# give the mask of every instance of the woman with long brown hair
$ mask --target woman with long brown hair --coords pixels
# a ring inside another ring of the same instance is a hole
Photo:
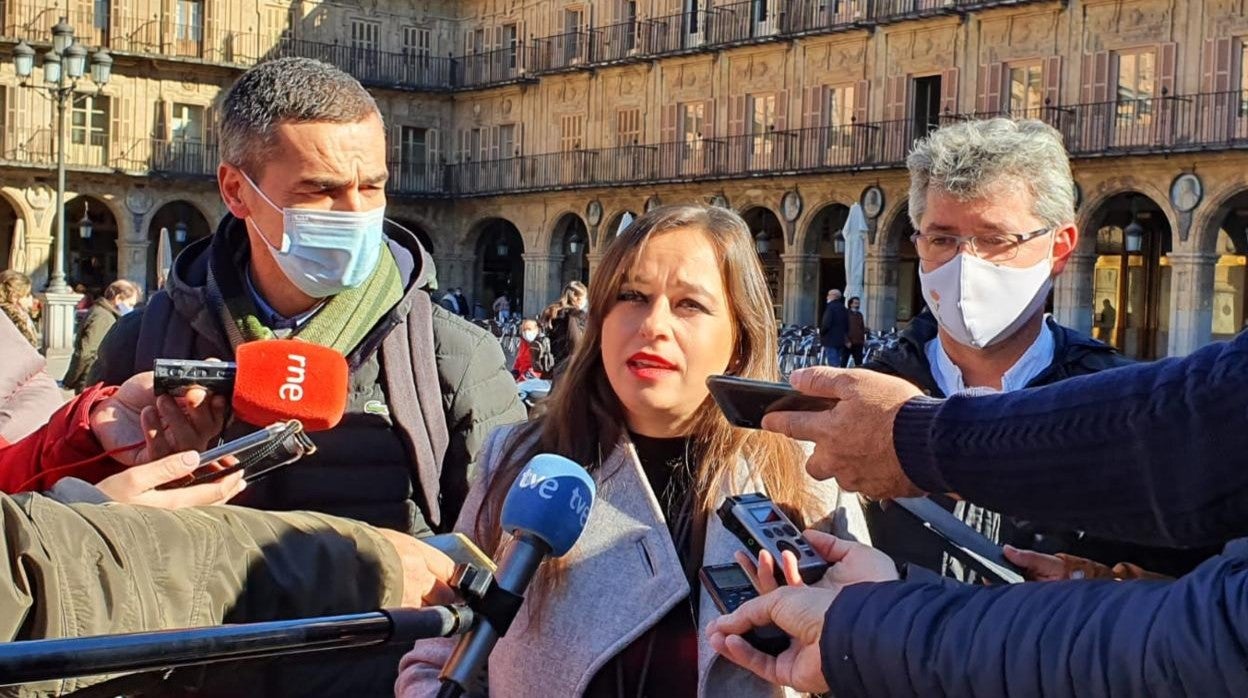
[[[0,311],[7,315],[28,342],[36,348],[40,348],[39,333],[31,313],[34,303],[31,280],[26,274],[13,270],[0,271]]]
[[[713,512],[726,495],[764,490],[800,524],[817,525],[842,536],[866,540],[866,528],[855,498],[843,495],[834,483],[817,483],[804,472],[805,455],[797,444],[773,433],[732,428],[708,396],[706,377],[723,373],[768,380],[778,379],[776,329],[769,292],[746,224],[729,210],[700,206],[658,208],[637,220],[610,244],[589,291],[587,332],[535,420],[493,432],[457,526],[493,553],[502,545],[499,517],[504,497],[526,462],[537,453],[557,453],[583,464],[598,484],[598,497],[582,537],[566,557],[543,565],[514,624],[495,649],[488,665],[488,684],[496,696],[774,696],[783,691],[716,657],[701,632],[718,613],[697,579],[700,566],[730,563],[741,545]],[[438,673],[454,646],[451,640],[419,641],[403,662],[396,692],[406,698],[436,695]]]

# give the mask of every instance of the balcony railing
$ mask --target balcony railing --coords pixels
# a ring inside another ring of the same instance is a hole
[[[762,132],[718,138],[696,138],[673,142],[577,150],[453,164],[391,163],[388,190],[395,195],[468,197],[584,187],[606,187],[677,182],[852,171],[902,167],[915,139],[927,133],[926,120],[911,119]],[[984,114],[944,114],[940,123],[995,116],[1041,119],[1061,132],[1072,157],[1081,158],[1248,148],[1248,91],[1158,97]],[[91,133],[84,142],[67,144],[66,163],[73,168],[110,168],[133,174],[149,173],[173,177],[212,177],[219,160],[216,143],[143,139],[125,144],[112,144],[104,133]],[[49,168],[55,166],[54,131],[48,128],[4,132],[0,144],[0,166]]]
[[[328,43],[284,38],[274,45],[267,57],[297,56],[317,59],[336,66],[351,74],[364,84],[372,86],[441,89],[449,88],[454,70],[452,59],[411,52],[388,52],[336,43]]]

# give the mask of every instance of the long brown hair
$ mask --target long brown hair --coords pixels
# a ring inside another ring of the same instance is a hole
[[[747,225],[737,214],[722,208],[690,205],[660,207],[640,217],[610,243],[589,287],[589,317],[584,335],[535,419],[523,426],[507,446],[501,465],[488,484],[484,502],[476,522],[476,537],[488,550],[496,551],[501,535],[499,519],[504,496],[528,460],[538,453],[559,453],[594,472],[625,435],[625,411],[611,387],[602,362],[602,326],[647,239],[677,229],[702,231],[715,247],[736,337],[727,373],[755,379],[778,380],[777,330],[770,293]],[[708,396],[695,412],[690,435],[696,465],[694,484],[696,521],[703,521],[717,504],[721,491],[730,486],[742,455],[776,502],[800,518],[815,514],[813,498],[806,492],[802,453],[795,443],[778,434],[732,427]]]

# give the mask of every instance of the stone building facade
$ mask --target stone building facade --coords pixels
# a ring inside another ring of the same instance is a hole
[[[70,234],[70,279],[117,274],[152,286],[158,231],[185,228],[187,240],[208,233],[223,211],[215,192],[214,104],[239,70],[272,55],[306,55],[329,60],[358,76],[376,95],[390,130],[390,216],[417,230],[433,250],[443,285],[459,285],[487,307],[497,292],[509,291],[530,315],[555,296],[563,282],[588,276],[623,217],[659,203],[695,201],[731,206],[750,222],[784,322],[812,323],[826,289],[846,281],[837,237],[852,202],[870,203],[864,304],[871,328],[902,325],[921,308],[906,200],[905,152],[914,139],[940,123],[987,114],[1044,119],[1062,132],[1072,153],[1079,197],[1080,246],[1054,291],[1052,309],[1061,321],[1110,340],[1135,357],[1178,355],[1239,330],[1248,316],[1248,68],[1244,48],[1248,17],[1244,0],[537,0],[306,2],[244,0],[20,1],[5,3],[0,54],[20,39],[45,41],[57,14],[67,14],[86,45],[108,45],[117,63],[102,102],[82,106],[74,118],[67,222],[86,214],[96,223],[91,241]],[[19,87],[8,59],[0,70],[4,109],[0,259],[45,279],[52,232],[49,109],[34,91]]]

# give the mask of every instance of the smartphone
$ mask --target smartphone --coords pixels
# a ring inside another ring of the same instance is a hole
[[[458,565],[472,565],[492,574],[496,572],[495,562],[487,555],[469,538],[464,533],[455,532],[442,534],[419,539],[423,542],[447,555],[454,562]]]
[[[713,398],[730,423],[738,427],[759,429],[764,415],[774,411],[821,411],[833,407],[837,401],[803,394],[787,383],[765,381],[722,375],[713,375],[707,378],[707,385]]]
[[[699,576],[703,587],[711,598],[717,609],[723,614],[733,613],[744,603],[760,595],[745,572],[736,562],[722,565],[705,566],[700,569]],[[778,655],[789,647],[791,641],[789,637],[774,624],[755,628],[742,636],[752,647],[773,656]]]
[[[200,467],[187,477],[161,486],[156,489],[172,489],[198,485],[218,480],[240,470],[245,470],[244,480],[250,483],[270,474],[278,469],[316,452],[316,446],[303,431],[302,425],[297,419],[284,422],[279,422],[200,453]],[[235,457],[239,460],[233,465],[223,468],[210,468],[215,462],[228,457]]]
[[[726,529],[737,537],[756,561],[761,550],[767,550],[777,563],[775,571],[777,582],[782,585],[787,583],[779,564],[783,552],[789,552],[796,557],[800,574],[805,584],[812,584],[822,579],[830,564],[817,554],[801,532],[775,503],[768,497],[759,492],[726,497],[717,512]]]

